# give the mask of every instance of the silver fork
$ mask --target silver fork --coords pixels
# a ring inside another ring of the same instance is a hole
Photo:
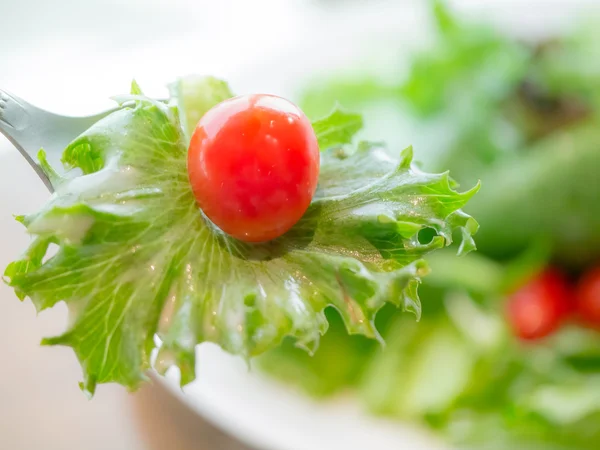
[[[72,117],[55,114],[36,107],[16,96],[0,89],[0,130],[19,151],[36,172],[50,191],[54,191],[52,184],[37,162],[37,153],[42,147],[45,151],[49,161],[55,165],[59,161],[62,153],[69,143],[99,120],[123,106],[117,106],[91,116],[81,117]]]

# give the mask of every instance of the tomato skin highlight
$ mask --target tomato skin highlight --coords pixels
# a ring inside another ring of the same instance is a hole
[[[515,335],[524,340],[536,340],[548,336],[558,329],[565,318],[570,314],[572,307],[568,280],[561,272],[553,268],[548,268],[539,274],[511,295],[508,300],[507,307],[507,318]]]
[[[577,312],[583,322],[597,329],[600,329],[600,265],[595,268],[588,270],[578,282],[576,293],[577,307]]]
[[[320,154],[315,134],[309,120],[296,105],[280,97],[263,94],[236,97],[218,104],[203,116],[193,133],[188,152],[188,173],[191,185],[198,204],[209,219],[223,231],[240,240],[248,242],[263,242],[279,237],[291,228],[303,215],[310,204],[317,187],[320,162]]]

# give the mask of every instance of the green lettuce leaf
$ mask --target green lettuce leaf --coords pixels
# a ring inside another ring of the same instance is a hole
[[[363,126],[362,116],[358,114],[346,112],[336,107],[329,115],[319,120],[313,121],[312,125],[318,140],[319,148],[325,150],[336,146],[340,146],[351,143],[355,135]]]
[[[421,276],[427,272],[427,264],[420,258],[431,250],[451,244],[453,231],[462,230],[465,251],[473,246],[470,234],[477,230],[476,222],[460,210],[479,188],[460,193],[455,191],[447,173],[433,175],[411,168],[412,149],[393,155],[377,144],[361,144],[351,154],[333,150],[324,152],[318,191],[302,220],[283,237],[264,244],[250,245],[228,237],[208,221],[197,207],[186,176],[186,141],[176,109],[137,94],[126,98],[123,108],[100,121],[67,146],[62,159],[66,166],[83,170],[83,176],[62,178],[52,173],[56,191],[39,211],[19,218],[34,239],[22,258],[6,267],[5,277],[20,298],[29,297],[39,312],[64,300],[70,310],[70,325],[63,334],[44,339],[42,344],[71,346],[76,353],[84,372],[83,390],[91,396],[99,383],[117,382],[135,390],[152,364],[153,351],[159,347],[155,365],[161,373],[174,364],[180,369],[182,385],[195,378],[194,347],[201,342],[215,342],[229,352],[248,358],[278,345],[285,336],[295,337],[297,345],[312,351],[327,328],[324,308],[334,306],[350,333],[379,338],[373,318],[386,301],[418,315],[421,309],[416,290]],[[418,240],[420,229],[435,230],[436,236],[425,244]]]
[[[478,240],[479,247],[487,254],[506,258],[517,254],[537,239],[543,238],[552,244],[553,254],[572,264],[581,265],[595,261],[600,250],[600,204],[597,199],[600,188],[598,177],[600,166],[600,120],[596,118],[563,131],[557,132],[528,149],[528,153],[517,159],[510,159],[483,174],[486,180],[485,188],[470,206],[469,212],[476,216],[482,225],[482,232]]]
[[[215,105],[234,96],[227,82],[223,80],[210,76],[189,75],[180,78],[169,86],[171,97],[177,99],[180,117],[185,135],[189,141],[196,126],[203,115]],[[132,90],[132,94],[141,93]]]
[[[451,13],[444,1],[434,1],[434,16],[438,37],[433,47],[416,55],[412,61],[408,78],[401,86],[401,96],[411,107],[415,114],[425,117],[438,113],[449,108],[455,113],[461,109],[476,107],[483,110],[486,106],[486,102],[496,102],[504,99],[521,79],[526,69],[529,56],[527,48],[514,40],[499,33],[490,26],[460,20]]]

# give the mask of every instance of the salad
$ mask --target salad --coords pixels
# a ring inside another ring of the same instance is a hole
[[[417,287],[429,268],[422,256],[451,244],[456,233],[459,254],[473,250],[477,222],[461,209],[479,189],[478,183],[461,193],[447,172],[431,174],[412,166],[413,149],[393,150],[378,142],[356,141],[353,137],[362,126],[362,116],[337,109],[311,122],[293,103],[275,96],[257,95],[234,96],[226,82],[210,77],[190,76],[173,83],[167,104],[147,97],[134,81],[130,94],[115,98],[122,107],[92,126],[68,145],[61,158],[68,172],[61,174],[49,165],[42,149],[38,159],[56,191],[39,211],[16,217],[34,239],[21,257],[6,268],[5,278],[20,299],[29,297],[39,312],[65,301],[71,322],[63,334],[43,339],[42,344],[72,347],[83,369],[82,391],[92,396],[98,384],[115,382],[135,390],[152,366],[162,373],[174,366],[179,369],[182,386],[195,378],[195,347],[201,342],[214,342],[229,352],[249,359],[279,345],[284,337],[293,337],[297,345],[312,353],[328,327],[326,308],[338,310],[348,332],[380,340],[374,316],[386,304],[421,315]]]
[[[600,207],[600,37],[597,27],[579,27],[575,33],[538,42],[520,41],[487,25],[459,20],[439,1],[432,8],[437,37],[432,46],[414,54],[405,77],[390,81],[390,76],[358,68],[307,84],[300,104],[309,115],[319,115],[336,104],[358,111],[394,111],[399,126],[415,127],[435,148],[419,144],[422,169],[435,171],[447,167],[458,182],[468,185],[481,177],[482,189],[464,208],[482,225],[477,237],[478,251],[459,259],[445,250],[425,256],[432,270],[421,286],[422,314],[418,323],[386,306],[377,314],[376,325],[386,343],[384,348],[361,336],[346,336],[342,318],[333,310],[327,311],[330,327],[313,358],[298,350],[293,338],[257,359],[263,372],[320,399],[352,392],[372,413],[424,424],[458,448],[487,449],[596,449],[600,440]],[[374,128],[366,115],[365,135]]]

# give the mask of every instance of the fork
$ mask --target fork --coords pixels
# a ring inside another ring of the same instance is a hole
[[[60,115],[43,110],[4,90],[0,89],[0,131],[18,150],[36,172],[50,192],[54,192],[54,187],[37,162],[37,153],[42,147],[45,151],[49,161],[54,163],[58,162],[63,151],[70,142],[98,121],[109,114],[121,108],[123,105],[117,106],[94,115],[82,117],[72,117]]]

